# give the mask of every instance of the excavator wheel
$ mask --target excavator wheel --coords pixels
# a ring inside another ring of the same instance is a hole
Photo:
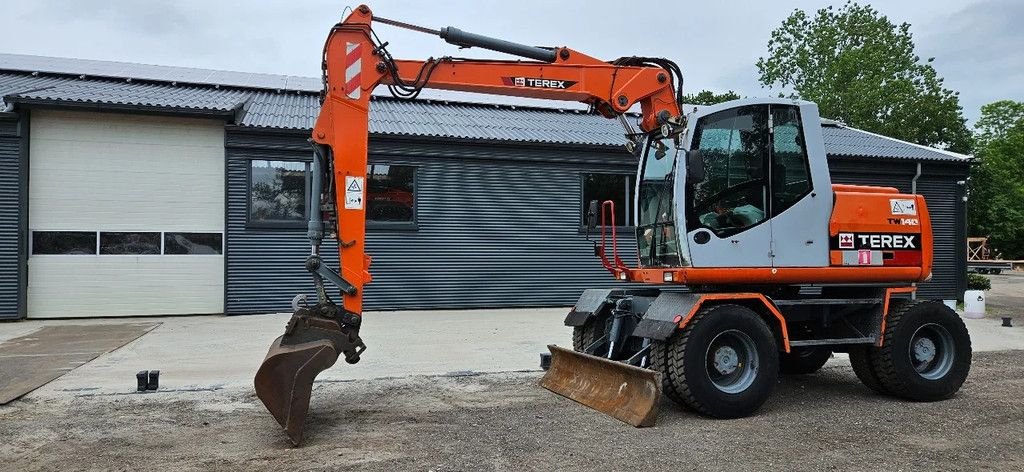
[[[676,390],[675,385],[669,381],[669,377],[667,373],[668,366],[667,361],[667,346],[665,342],[656,341],[652,343],[649,359],[650,361],[649,369],[662,373],[662,393],[674,402],[682,406],[686,406],[683,394]]]
[[[892,395],[915,401],[935,401],[950,398],[958,391],[968,376],[972,359],[971,341],[965,325],[954,311],[940,302],[930,301],[920,301],[906,304],[888,314],[882,348],[870,348],[869,355],[875,373],[881,386]]]
[[[599,318],[595,318],[590,320],[582,326],[577,326],[573,328],[573,350],[577,352],[585,352],[586,348],[590,346],[603,335],[606,328],[605,320]]]
[[[855,374],[864,385],[875,392],[884,395],[889,395],[890,393],[881,383],[874,369],[871,358],[871,350],[875,348],[872,346],[852,346],[849,350],[849,356],[852,368]]]
[[[734,418],[748,416],[757,410],[768,398],[777,381],[779,369],[779,359],[777,343],[771,329],[759,315],[748,308],[738,305],[725,304],[702,308],[684,328],[665,342],[666,355],[665,362],[668,382],[686,406],[705,415],[720,418]]]
[[[790,353],[782,353],[779,360],[780,364],[780,374],[797,375],[810,374],[819,370],[832,356],[832,352],[829,348],[813,347],[792,348]]]

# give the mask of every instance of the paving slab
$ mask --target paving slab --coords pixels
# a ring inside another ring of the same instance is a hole
[[[160,324],[149,322],[142,323],[93,324],[89,325],[74,324],[43,326],[26,334],[3,341],[0,345],[0,405],[8,403],[86,363],[106,352],[112,351],[136,339]]]

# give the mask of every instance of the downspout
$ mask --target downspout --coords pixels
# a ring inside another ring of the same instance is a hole
[[[917,182],[919,178],[922,174],[922,165],[921,161],[917,161],[916,166],[916,172],[911,182],[911,194],[916,195],[917,193]],[[911,293],[911,300],[917,300],[917,294],[916,290]],[[913,285],[916,287],[916,283]]]

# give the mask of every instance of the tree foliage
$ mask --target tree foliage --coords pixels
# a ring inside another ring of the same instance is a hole
[[[978,135],[978,144],[975,155],[979,162],[971,168],[968,213],[970,232],[975,236],[988,236],[990,244],[994,251],[1007,259],[1024,259],[1024,103],[1004,100],[983,106],[981,117],[976,124]]]
[[[757,61],[761,83],[767,87],[777,87],[794,92],[793,96],[817,102],[822,116],[839,120],[861,129],[924,145],[944,147],[957,152],[969,152],[971,148],[971,133],[966,127],[957,92],[947,89],[931,64],[933,57],[923,61],[914,53],[914,44],[908,23],[895,24],[869,5],[848,2],[841,8],[828,7],[817,11],[813,17],[802,10],[795,10],[772,34],[768,44],[768,55]]]
[[[741,98],[738,94],[731,90],[720,94],[717,94],[712,91],[706,89],[694,94],[688,94],[684,96],[683,103],[691,105],[712,105],[724,102]]]

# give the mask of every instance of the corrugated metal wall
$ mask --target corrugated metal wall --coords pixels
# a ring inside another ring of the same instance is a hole
[[[581,173],[607,171],[634,173],[635,165],[620,152],[579,148],[435,141],[397,137],[371,140],[371,162],[416,165],[417,231],[368,230],[368,251],[373,257],[374,282],[366,287],[365,306],[372,310],[392,309],[550,306],[571,305],[583,289],[617,285],[601,267],[580,231]],[[227,136],[227,261],[226,312],[232,314],[288,311],[291,298],[299,292],[311,295],[311,281],[302,264],[309,251],[304,231],[246,228],[247,173],[249,159],[310,160],[304,134],[271,134],[230,127]],[[834,182],[895,186],[908,192],[915,167],[910,162],[833,160]],[[922,287],[922,294],[932,298],[952,298],[956,292],[956,272],[951,258],[936,266],[936,280]],[[953,177],[937,177],[927,182],[919,181],[919,188],[940,198]],[[932,205],[936,226],[958,219],[938,202]],[[627,234],[621,246],[630,263],[635,263],[635,239]],[[955,246],[951,235],[937,231],[937,246]],[[335,247],[324,247],[325,255],[334,253]]]
[[[21,224],[23,217],[22,201],[24,188],[22,184],[23,178],[21,125],[15,116],[0,118],[0,319],[15,319],[21,317],[24,298],[23,286],[25,274],[20,269],[23,255],[20,250],[23,243],[21,236]]]
[[[571,304],[585,288],[617,285],[598,261],[580,229],[581,172],[619,171],[631,174],[635,169],[621,153],[570,148],[444,143],[389,138],[371,142],[371,162],[416,165],[417,231],[368,229],[367,250],[372,256],[374,281],[365,290],[366,309],[385,309],[549,306]],[[291,298],[298,293],[310,293],[311,281],[302,264],[309,251],[303,230],[261,230],[246,228],[246,184],[249,159],[284,159],[307,160],[310,154],[301,138],[269,138],[262,141],[273,150],[257,148],[260,137],[239,131],[229,131],[227,147],[227,312],[232,314],[288,310]],[[635,241],[628,234],[620,246],[628,255],[635,254]],[[325,254],[332,254],[335,247],[326,247]]]

